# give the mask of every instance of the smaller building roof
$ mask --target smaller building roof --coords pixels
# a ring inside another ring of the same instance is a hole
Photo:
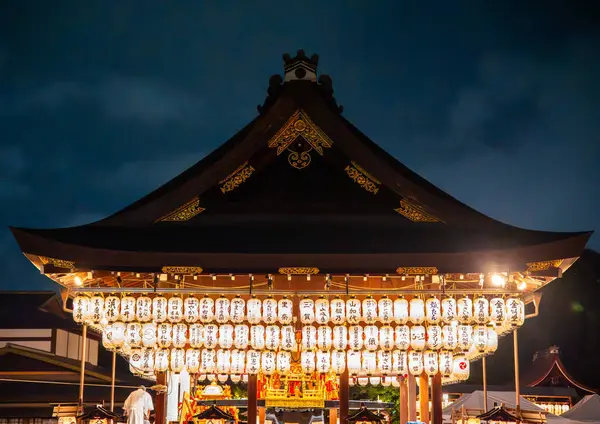
[[[350,414],[347,418],[347,422],[374,422],[378,423],[383,421],[382,417],[368,409],[363,405],[358,411],[353,414]]]
[[[235,418],[230,414],[217,407],[214,403],[212,406],[205,410],[195,415],[194,418],[197,420],[215,420],[235,421]]]
[[[106,409],[99,405],[96,406],[96,407],[89,411],[81,415],[77,416],[77,419],[81,421],[95,420],[98,419],[117,420],[122,419],[120,415],[110,411]]]
[[[495,421],[495,422],[499,421],[504,422],[515,422],[519,421],[516,416],[515,416],[505,409],[503,405],[495,407],[487,412],[477,416],[478,419],[488,421]]]

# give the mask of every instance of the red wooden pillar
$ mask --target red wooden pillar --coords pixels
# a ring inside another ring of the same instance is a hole
[[[349,374],[347,369],[340,375],[339,394],[339,416],[340,424],[345,424],[349,413]]]
[[[432,377],[432,382],[431,397],[432,403],[431,424],[442,424],[443,421],[442,416],[442,404],[443,400],[441,378],[441,374],[439,373]]]
[[[247,420],[248,424],[256,424],[257,420],[257,374],[249,374],[248,377],[248,401]]]
[[[429,423],[430,419],[429,414],[429,376],[423,372],[419,378],[419,390],[420,416],[419,420],[422,422]]]
[[[409,417],[408,413],[409,409],[409,395],[408,382],[407,378],[400,377],[400,386],[399,409],[400,407],[399,416],[400,424],[405,424],[409,421],[408,417]]]
[[[166,392],[161,392],[156,394],[155,405],[155,424],[166,424]],[[166,385],[166,373],[162,372],[156,374],[156,385]]]
[[[408,374],[407,378],[408,392],[408,421],[416,421],[417,414],[416,412],[417,408],[416,385],[416,378],[412,374]]]

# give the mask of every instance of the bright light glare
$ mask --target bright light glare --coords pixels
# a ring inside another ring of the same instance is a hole
[[[522,291],[526,289],[527,287],[527,285],[525,281],[522,281],[518,283],[517,288]]]
[[[491,280],[493,285],[496,286],[504,286],[506,282],[505,278],[501,275],[497,274],[493,274]]]
[[[81,278],[82,277],[76,276],[75,276],[74,281],[75,285],[80,286],[84,285],[83,284],[83,282]]]

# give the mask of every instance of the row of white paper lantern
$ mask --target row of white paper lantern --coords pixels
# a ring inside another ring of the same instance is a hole
[[[341,375],[347,368],[350,375],[408,375],[420,375],[424,372],[429,375],[440,374],[445,377],[455,376],[469,378],[469,362],[463,354],[455,355],[449,351],[403,351],[399,350],[389,351],[336,351],[302,352],[300,358],[301,369],[306,374],[331,372]],[[213,373],[225,375],[234,374],[259,374],[272,375],[276,373],[286,375],[291,372],[292,354],[286,351],[275,352],[269,351],[213,349],[175,349],[132,349],[130,356],[130,364],[133,371],[139,370],[144,373],[172,371],[177,373],[186,370],[191,374],[201,373],[206,374]]]
[[[451,324],[442,326],[403,325],[378,327],[374,325],[362,326],[358,325],[329,327],[329,326],[302,326],[300,347],[301,351],[328,350],[365,349],[370,351],[381,350],[389,351],[394,349],[407,350],[454,350],[469,351],[473,345],[480,352],[494,352],[498,344],[498,335],[494,326]],[[274,325],[265,326],[260,325],[248,326],[244,324],[233,325],[199,324],[180,324],[131,323],[116,322],[103,326],[103,346],[108,349],[119,349],[126,343],[129,347],[162,348],[184,348],[188,346],[192,348],[201,348],[244,349],[297,351],[296,329],[290,325],[281,327]]]
[[[254,298],[247,301],[239,297],[230,300],[225,297],[214,299],[206,297],[200,299],[193,297],[183,298],[176,296],[169,299],[159,296],[152,299],[146,296],[135,298],[131,296],[117,297],[96,295],[91,297],[76,296],[73,303],[73,314],[75,322],[108,323],[119,321],[128,322],[134,321],[162,323],[198,322],[207,323],[215,322],[223,324],[228,322],[239,323],[247,321],[251,324],[263,322],[267,324],[289,324],[293,322],[294,314],[294,303],[288,297],[278,300],[271,298],[262,300]],[[507,320],[513,321],[524,315],[524,304],[519,298],[503,299],[499,297],[490,300],[481,296],[474,299],[467,297],[456,299],[448,297],[441,300],[435,297],[427,299],[413,298],[409,301],[401,297],[394,300],[384,297],[378,300],[369,297],[361,301],[355,298],[345,300],[337,298],[330,301],[324,298],[316,299],[305,298],[299,301],[300,321],[304,324],[336,324],[364,322],[368,324],[379,322],[386,324],[393,323],[434,324],[457,321],[463,324],[477,324],[484,325],[490,322],[501,323]]]

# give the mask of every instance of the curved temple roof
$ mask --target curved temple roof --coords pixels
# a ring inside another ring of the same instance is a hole
[[[99,222],[72,228],[52,229],[11,228],[22,250],[37,265],[52,263],[58,268],[148,272],[159,272],[164,265],[198,266],[207,272],[243,273],[274,272],[281,266],[318,267],[322,272],[394,273],[399,266],[434,267],[441,272],[480,272],[488,270],[542,271],[568,267],[582,252],[592,232],[557,233],[521,229],[494,220],[461,203],[416,174],[392,157],[345,119],[334,97],[331,79],[323,74],[317,79],[318,56],[308,58],[300,50],[295,58],[284,56],[285,76],[271,76],[267,97],[256,118],[224,144],[186,171],[140,200]]]

